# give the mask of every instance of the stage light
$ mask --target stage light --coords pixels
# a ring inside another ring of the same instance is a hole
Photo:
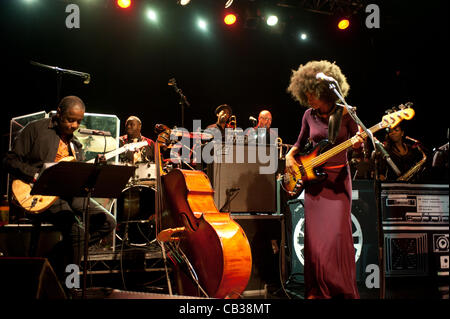
[[[308,37],[306,33],[300,33],[299,38],[304,41],[307,40]]]
[[[341,30],[344,30],[348,28],[350,24],[350,21],[347,19],[341,19],[338,24],[338,28]]]
[[[228,0],[225,4],[225,8],[228,8],[232,5],[233,1],[234,0]]]
[[[131,0],[117,0],[117,5],[121,8],[125,9],[130,7],[131,3]]]
[[[235,15],[231,13],[229,14],[227,14],[224,19],[224,23],[227,25],[233,25],[237,20],[237,19],[236,15]]]
[[[190,3],[190,0],[179,0],[178,3],[182,6],[184,6]]]
[[[206,21],[202,19],[198,19],[197,24],[200,29],[204,31],[207,31],[207,28],[208,26]]]
[[[153,22],[157,22],[157,14],[154,10],[150,9],[149,8],[146,12],[146,15],[149,20]]]
[[[275,26],[278,22],[278,17],[274,15],[271,15],[267,17],[267,22],[266,20],[267,25],[271,26]]]

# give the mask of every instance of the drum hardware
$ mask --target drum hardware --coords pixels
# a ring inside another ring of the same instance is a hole
[[[116,201],[116,215],[117,223],[116,236],[122,243],[122,245],[135,246],[145,246],[152,243],[156,240],[156,235],[154,215],[155,205],[155,198],[156,192],[155,188],[148,185],[130,185],[123,190],[121,196]]]

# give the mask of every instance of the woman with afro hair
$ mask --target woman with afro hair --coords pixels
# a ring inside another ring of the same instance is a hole
[[[350,299],[359,298],[356,279],[355,253],[353,243],[351,216],[352,185],[349,165],[347,161],[347,152],[342,152],[326,160],[322,167],[328,175],[325,181],[306,185],[305,192],[304,272],[305,284],[305,298],[314,299],[345,298]],[[317,73],[322,73],[335,79],[338,83],[344,97],[348,94],[349,88],[346,78],[337,65],[328,61],[311,61],[293,71],[287,91],[302,105],[308,108],[303,115],[300,132],[297,141],[286,156],[286,167],[288,172],[294,173],[294,168],[298,165],[294,156],[304,149],[307,144],[314,146],[324,139],[328,139],[331,143],[337,145],[356,135],[358,136],[352,147],[356,150],[360,148],[363,139],[357,135],[358,129],[357,125],[345,109],[337,105],[338,99],[334,92],[329,88],[329,82],[316,78]]]

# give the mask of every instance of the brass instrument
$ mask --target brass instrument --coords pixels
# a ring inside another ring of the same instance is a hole
[[[236,117],[235,115],[231,115],[228,120],[228,122],[226,126],[227,128],[231,128],[235,129],[237,128],[237,124]]]
[[[289,150],[293,145],[289,144],[283,144],[283,142],[281,138],[279,137],[277,137],[276,142],[277,145],[279,150],[279,159],[284,160],[285,158],[285,154],[287,154]],[[285,150],[282,149],[284,148]]]
[[[422,159],[418,162],[412,167],[404,174],[397,178],[397,181],[408,181],[420,171],[422,167],[425,163],[427,159],[427,157],[425,153],[420,147],[420,142],[407,136],[405,138],[410,140],[417,144],[417,149],[421,152],[423,156]]]

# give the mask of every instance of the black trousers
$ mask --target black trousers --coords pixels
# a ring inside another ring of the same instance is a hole
[[[56,245],[49,257],[49,259],[58,276],[64,276],[65,269],[68,264],[75,264],[80,265],[84,250],[85,229],[83,221],[85,209],[87,202],[86,198],[75,197],[70,199],[59,199],[46,211],[39,216],[42,222],[48,222],[53,224],[62,234],[62,241]],[[102,206],[92,199],[90,199],[89,206],[89,246],[93,245],[111,233],[117,225],[114,216]]]

